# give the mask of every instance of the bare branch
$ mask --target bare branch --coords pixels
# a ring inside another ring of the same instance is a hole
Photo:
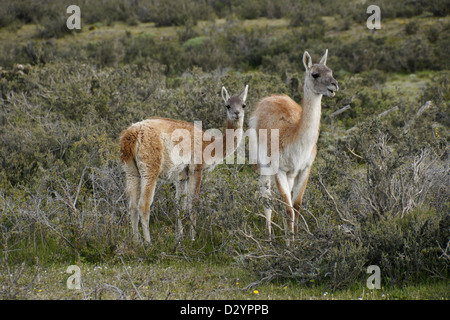
[[[344,218],[344,216],[339,209],[336,202],[334,198],[327,189],[324,184],[320,173],[318,173],[319,181],[319,182],[327,194],[328,196],[332,201],[335,207],[336,211],[341,219],[342,220],[354,226],[356,225],[353,221],[347,220],[349,219]]]
[[[351,106],[349,105],[347,105],[342,108],[334,112],[330,115],[331,118],[335,117],[340,114],[341,114],[350,109],[351,109]]]

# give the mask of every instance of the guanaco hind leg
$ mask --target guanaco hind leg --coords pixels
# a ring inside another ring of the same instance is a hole
[[[140,238],[138,226],[139,220],[138,205],[140,193],[140,174],[133,160],[125,164],[126,180],[126,193],[129,200],[128,207],[129,212],[131,217],[131,221],[133,233],[133,237],[137,242]]]

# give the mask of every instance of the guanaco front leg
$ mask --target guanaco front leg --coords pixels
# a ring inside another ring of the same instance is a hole
[[[188,205],[187,209],[189,213],[190,223],[191,223],[190,232],[191,239],[193,240],[196,238],[197,230],[197,210],[199,199],[200,188],[202,177],[202,170],[201,166],[196,166],[196,168],[189,172],[188,189],[189,196],[188,199]]]
[[[292,206],[290,185],[291,187],[293,183],[293,178],[286,175],[286,173],[280,170],[275,176],[275,180],[279,191],[285,204],[286,210],[286,215],[285,219],[287,226],[286,234],[287,238],[286,242],[289,246],[294,239],[294,219],[295,221],[294,211]]]

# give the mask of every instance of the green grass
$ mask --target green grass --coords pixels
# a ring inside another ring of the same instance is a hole
[[[66,271],[69,265],[56,263],[46,267],[26,266],[22,269],[19,265],[12,272],[12,277],[8,278],[7,272],[0,272],[0,282],[9,286],[10,295],[2,298],[33,299],[180,299],[272,300],[378,300],[431,299],[436,300],[449,299],[448,283],[445,281],[427,280],[419,284],[410,284],[386,287],[382,284],[381,289],[368,289],[364,281],[354,283],[351,287],[334,291],[319,283],[299,284],[293,281],[276,281],[261,283],[244,267],[232,262],[222,263],[204,261],[198,262],[189,262],[165,256],[157,262],[129,260],[125,261],[118,258],[98,264],[78,263],[81,271],[82,288],[79,290],[66,288],[69,275]]]
[[[203,45],[204,43],[208,38],[209,37],[203,36],[198,36],[200,37],[195,37],[188,40],[184,43],[183,42],[183,46],[190,46],[194,47]]]

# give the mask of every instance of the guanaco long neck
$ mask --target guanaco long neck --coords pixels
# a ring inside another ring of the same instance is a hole
[[[224,159],[233,153],[237,148],[241,142],[243,135],[243,118],[236,121],[231,121],[227,119],[224,131],[222,137],[222,142]]]
[[[303,98],[302,103],[302,116],[300,120],[299,129],[299,134],[298,139],[300,139],[304,142],[311,143],[316,143],[319,134],[319,130],[321,115],[321,106],[322,94],[317,94],[313,92],[305,86]]]

